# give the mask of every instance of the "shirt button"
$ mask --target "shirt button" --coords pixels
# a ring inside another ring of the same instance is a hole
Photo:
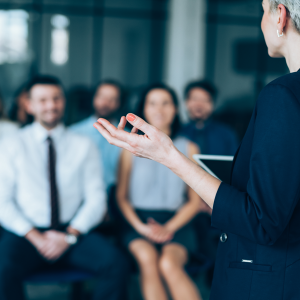
[[[220,237],[220,241],[223,243],[227,241],[228,237],[226,233],[222,233]]]

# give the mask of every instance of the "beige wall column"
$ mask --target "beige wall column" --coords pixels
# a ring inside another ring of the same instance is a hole
[[[206,0],[170,0],[168,32],[168,36],[165,59],[166,59],[165,77],[165,82],[175,88],[181,101],[183,97],[183,90],[186,83],[191,80],[201,78],[204,76],[205,68],[205,56],[206,24]],[[183,119],[186,119],[186,114],[182,106],[181,112]]]

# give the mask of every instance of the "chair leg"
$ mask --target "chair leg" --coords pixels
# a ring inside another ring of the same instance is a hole
[[[71,300],[80,300],[84,299],[84,289],[83,282],[74,282],[72,285],[71,296]]]

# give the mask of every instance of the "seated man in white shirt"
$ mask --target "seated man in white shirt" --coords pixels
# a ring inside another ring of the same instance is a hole
[[[23,300],[22,281],[29,275],[39,270],[62,265],[78,268],[94,273],[99,279],[92,299],[120,300],[124,298],[128,268],[127,261],[121,252],[110,244],[99,234],[91,230],[101,222],[106,211],[106,201],[105,190],[101,174],[98,150],[89,139],[69,131],[60,123],[64,112],[65,102],[63,90],[60,83],[56,78],[48,76],[38,76],[29,84],[30,96],[30,108],[35,119],[34,123],[19,130],[16,137],[4,139],[0,144],[0,224],[4,229],[0,239],[0,300]]]

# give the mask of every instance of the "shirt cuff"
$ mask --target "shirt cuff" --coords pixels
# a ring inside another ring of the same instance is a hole
[[[8,225],[9,226],[5,226],[5,224],[3,224],[3,228],[21,237],[24,237],[28,232],[34,228],[34,227],[31,223],[27,222],[24,220],[20,221],[18,221]]]
[[[69,226],[75,229],[81,233],[81,234],[85,234],[89,232],[92,228],[96,226],[97,224],[93,226],[92,224],[87,224],[75,219],[76,220],[71,221],[70,225]]]

